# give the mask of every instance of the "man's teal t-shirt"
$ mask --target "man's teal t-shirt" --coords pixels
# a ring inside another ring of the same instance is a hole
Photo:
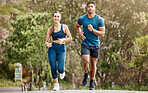
[[[79,17],[77,22],[79,25],[83,25],[83,29],[84,35],[86,38],[85,40],[82,40],[82,44],[89,46],[99,46],[100,44],[99,36],[95,35],[93,32],[89,31],[88,26],[90,23],[92,25],[94,29],[98,30],[98,27],[104,27],[104,22],[103,18],[96,14],[95,15],[93,18],[88,18],[88,14],[86,14],[84,15],[80,17]]]

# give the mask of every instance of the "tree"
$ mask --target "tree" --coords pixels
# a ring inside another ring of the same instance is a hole
[[[105,19],[106,33],[105,37],[101,38],[100,37],[101,42],[100,55],[100,62],[106,62],[106,63],[111,65],[112,63],[109,62],[115,62],[110,58],[111,56],[107,54],[111,54],[113,57],[115,53],[116,54],[121,58],[120,64],[122,64],[122,68],[123,67],[120,73],[127,69],[128,69],[128,62],[132,60],[133,55],[132,49],[134,45],[135,38],[141,36],[142,31],[145,27],[147,25],[146,12],[144,8],[144,7],[148,7],[146,5],[146,0],[139,1],[135,0],[116,0],[112,1],[106,0],[100,0],[102,1],[98,1],[97,6],[100,6],[96,8],[98,9],[97,13],[98,13]],[[99,68],[97,72],[98,72],[97,75],[99,76],[103,76],[100,78],[98,78],[98,82],[104,75],[104,78],[107,78],[109,73],[112,77],[117,77],[113,74],[111,74],[111,69],[107,69],[110,71],[108,72],[102,72],[103,68],[104,69],[99,63],[97,67]],[[117,71],[115,67],[113,71]],[[137,7],[140,6],[142,7]],[[119,74],[118,76],[120,76]],[[108,81],[107,79],[106,81]],[[100,85],[102,85],[101,83]]]
[[[27,67],[30,67],[32,77],[31,81],[33,84],[33,68],[37,68],[40,73],[40,77],[41,79],[45,75],[46,69],[46,65],[48,65],[47,58],[47,51],[45,51],[46,47],[45,46],[45,40],[48,28],[49,28],[50,22],[50,14],[48,13],[39,13],[37,14],[32,13],[22,16],[20,16],[17,20],[12,22],[12,27],[13,25],[14,30],[13,34],[9,36],[6,40],[6,41],[11,42],[14,44],[11,46],[6,43],[5,48],[6,46],[5,52],[4,50],[4,55],[7,60],[7,62],[12,63],[20,62],[21,63],[24,65],[27,65]],[[41,84],[41,80],[39,84]],[[46,74],[48,74],[47,72]],[[41,69],[43,70],[40,70]]]

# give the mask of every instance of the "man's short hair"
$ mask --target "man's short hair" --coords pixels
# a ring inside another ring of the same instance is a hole
[[[94,4],[96,7],[96,3],[94,1],[90,1],[87,3],[87,7],[89,4]]]

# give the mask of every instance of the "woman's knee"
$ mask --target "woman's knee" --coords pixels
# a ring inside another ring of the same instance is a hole
[[[52,78],[55,79],[58,77],[57,73],[52,73]]]
[[[53,79],[56,79],[58,77],[57,74],[56,69],[55,68],[51,68],[51,71]]]
[[[64,71],[64,68],[58,68],[58,72],[60,73],[64,73],[65,69]]]

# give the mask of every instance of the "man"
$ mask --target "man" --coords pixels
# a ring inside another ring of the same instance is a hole
[[[85,86],[87,85],[88,78],[89,64],[89,60],[90,62],[90,84],[89,89],[91,90],[95,90],[94,83],[95,76],[96,70],[96,65],[98,58],[99,54],[100,42],[99,37],[104,36],[105,32],[105,27],[103,18],[98,15],[96,13],[95,14],[96,6],[95,2],[91,1],[87,3],[87,14],[84,15],[78,18],[78,20],[75,26],[75,28],[77,32],[82,39],[81,50],[81,57],[83,61],[84,74],[84,78],[82,83],[84,87]],[[83,24],[83,32],[80,31],[80,28]]]

